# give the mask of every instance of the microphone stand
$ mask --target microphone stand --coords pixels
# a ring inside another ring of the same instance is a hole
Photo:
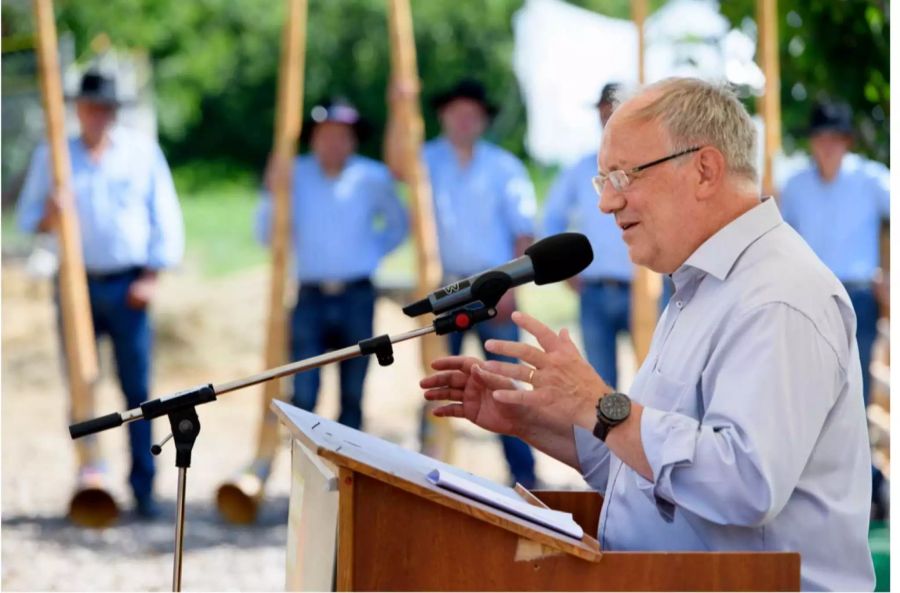
[[[382,367],[393,363],[393,344],[434,333],[441,335],[468,330],[472,325],[496,317],[496,304],[511,283],[501,290],[497,284],[480,294],[481,298],[447,312],[434,319],[432,324],[394,336],[382,335],[360,341],[357,345],[284,365],[244,378],[216,385],[206,384],[145,402],[136,408],[99,417],[69,426],[70,436],[75,439],[140,420],[150,420],[164,415],[168,417],[172,432],[162,441],[151,448],[153,455],[159,455],[164,444],[171,439],[175,441],[176,453],[175,465],[178,469],[174,561],[172,591],[180,591],[181,587],[187,470],[190,466],[192,449],[201,428],[195,406],[214,401],[221,395],[264,382],[361,356],[374,354]]]

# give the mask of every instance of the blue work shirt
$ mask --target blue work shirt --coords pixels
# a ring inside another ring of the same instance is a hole
[[[828,184],[821,178],[814,163],[789,179],[781,192],[781,206],[784,219],[799,232],[818,256],[842,282],[871,282],[879,265],[879,232],[881,221],[889,217],[889,170],[883,164],[865,159],[849,152],[844,157],[836,177]]]
[[[117,126],[110,132],[108,145],[97,163],[92,161],[87,149],[79,137],[68,140],[72,172],[72,189],[82,243],[85,268],[90,273],[111,273],[138,266],[153,269],[169,268],[180,263],[184,250],[184,230],[180,207],[169,168],[161,149],[155,141],[133,130]],[[20,230],[29,233],[35,232],[44,215],[46,202],[53,186],[48,146],[42,142],[34,152],[18,202],[17,220]]]
[[[676,290],[656,328],[648,355],[635,377],[629,396],[644,406],[639,435],[654,479],[648,480],[629,467],[588,431],[575,426],[575,442],[581,472],[592,487],[604,494],[598,537],[605,550],[732,551],[799,551],[802,590],[872,591],[875,576],[867,539],[871,496],[871,460],[865,412],[862,401],[862,373],[855,335],[856,318],[846,290],[790,226],[784,224],[773,199],[768,199],[722,228],[699,247],[673,275]]]
[[[292,221],[291,226],[297,277],[300,282],[347,281],[371,277],[383,257],[402,243],[408,232],[407,214],[396,194],[394,181],[387,167],[377,161],[357,155],[350,156],[339,175],[330,178],[326,175],[313,155],[302,155],[294,160],[291,208]],[[272,200],[265,191],[257,212],[257,236],[262,243],[267,244],[271,233]]]
[[[627,245],[622,238],[622,230],[617,226],[614,215],[602,213],[599,208],[599,199],[591,180],[597,173],[597,155],[596,151],[586,156],[559,175],[551,188],[544,206],[543,225],[543,235],[556,234],[570,229],[585,234],[591,243],[595,258],[580,276],[587,280],[611,279],[621,281],[632,281],[634,266],[629,257]]]
[[[440,137],[426,143],[423,149],[423,157],[428,169],[432,189],[441,258],[444,274],[450,277],[465,277],[504,263],[516,257],[515,242],[518,237],[533,236],[536,205],[534,188],[526,168],[514,155],[482,139],[475,143],[471,160],[462,167],[449,141]]]

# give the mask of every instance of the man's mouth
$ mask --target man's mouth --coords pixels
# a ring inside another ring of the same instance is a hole
[[[635,222],[628,222],[624,223],[620,223],[620,225],[619,225],[623,232],[637,225],[639,223]]]

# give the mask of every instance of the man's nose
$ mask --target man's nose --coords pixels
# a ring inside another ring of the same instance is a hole
[[[599,209],[605,214],[613,214],[624,207],[625,201],[623,194],[615,189],[609,180],[604,185],[598,204]]]

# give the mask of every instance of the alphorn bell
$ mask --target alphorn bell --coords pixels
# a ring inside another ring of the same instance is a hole
[[[285,362],[287,349],[286,328],[285,289],[289,243],[291,175],[292,164],[302,125],[303,72],[304,68],[307,0],[286,0],[287,6],[280,61],[273,158],[276,170],[282,173],[271,180],[273,207],[271,241],[272,265],[265,359],[267,367],[279,366]],[[254,521],[264,494],[265,486],[279,442],[279,423],[269,408],[272,400],[279,397],[280,381],[271,381],[266,384],[261,397],[262,411],[256,457],[248,467],[218,489],[216,499],[218,510],[227,521],[244,525]]]
[[[258,458],[246,469],[230,480],[222,484],[217,491],[216,502],[218,510],[227,521],[236,524],[249,524],[256,520],[272,465],[272,458]]]
[[[59,216],[56,228],[60,249],[59,290],[67,377],[73,420],[85,420],[93,416],[93,386],[98,369],[78,223],[74,213],[65,208]],[[58,47],[52,0],[33,0],[37,36],[36,51],[38,58],[40,83],[54,188],[71,188],[71,167],[66,140],[62,88],[58,55]],[[106,488],[97,442],[91,441],[76,445],[76,455],[79,466],[78,484],[69,506],[69,517],[76,524],[91,527],[105,527],[114,522],[119,514],[118,507]]]
[[[78,525],[91,528],[103,528],[114,524],[118,519],[120,513],[118,504],[108,491],[106,473],[97,467],[83,466],[79,472],[78,481],[75,491],[70,501],[68,516],[71,521]]]

